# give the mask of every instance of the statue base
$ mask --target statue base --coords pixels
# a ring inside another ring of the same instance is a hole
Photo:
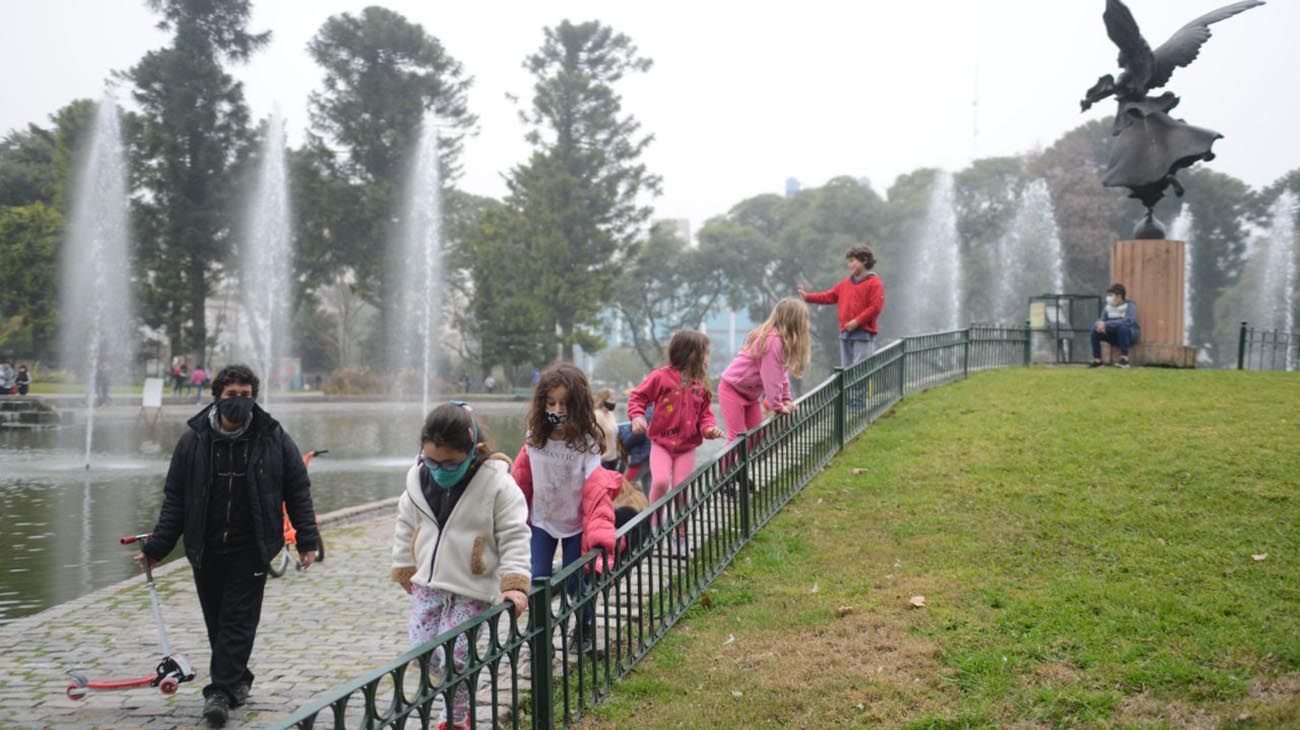
[[[1110,281],[1125,285],[1128,299],[1137,305],[1142,339],[1130,350],[1130,362],[1135,364],[1187,368],[1195,367],[1195,349],[1184,345],[1184,281],[1185,243],[1181,241],[1143,239],[1118,241],[1111,248]]]

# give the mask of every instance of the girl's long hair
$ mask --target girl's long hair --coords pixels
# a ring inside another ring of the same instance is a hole
[[[745,339],[742,351],[754,357],[761,357],[765,350],[769,332],[776,331],[782,342],[784,354],[784,364],[787,370],[796,377],[801,377],[811,357],[809,314],[806,304],[798,298],[783,298],[775,305],[767,320],[750,332]]]
[[[701,386],[708,391],[710,387],[705,359],[710,347],[710,339],[701,332],[690,330],[681,330],[672,336],[668,349],[668,358],[670,366],[679,371],[688,383]]]
[[[595,420],[591,388],[585,375],[580,369],[569,363],[556,363],[542,372],[535,388],[527,418],[528,432],[527,443],[536,448],[544,448],[556,427],[548,423],[545,417],[547,393],[558,387],[563,387],[567,390],[566,407],[567,417],[564,442],[568,448],[579,452],[595,449],[594,453],[599,453],[600,445],[604,443],[604,432]]]

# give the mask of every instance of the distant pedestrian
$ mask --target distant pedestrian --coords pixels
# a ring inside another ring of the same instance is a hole
[[[491,394],[495,392],[497,384],[497,381],[493,375],[490,374],[485,377],[484,384],[486,391]]]
[[[650,442],[651,491],[648,500],[653,503],[679,484],[694,470],[695,452],[704,439],[720,439],[726,435],[717,425],[711,409],[712,398],[707,374],[710,343],[708,336],[693,330],[684,330],[673,334],[668,347],[668,365],[652,371],[628,398],[628,411],[634,433],[648,433]],[[646,404],[654,404],[657,416],[652,425],[644,419]],[[684,521],[678,529],[678,546],[684,550],[687,527]]]
[[[109,393],[111,382],[112,369],[110,364],[106,361],[99,364],[95,382],[95,406],[111,405],[111,400]]]
[[[880,279],[872,270],[877,262],[872,248],[864,244],[852,247],[844,254],[850,275],[825,292],[806,292],[802,284],[797,285],[798,294],[805,302],[824,305],[837,304],[841,366],[846,368],[871,356],[874,352],[878,318],[885,306],[885,292]]]
[[[16,381],[16,373],[8,360],[0,360],[0,395],[11,395],[17,392],[15,381]]]
[[[1123,284],[1114,283],[1107,290],[1106,302],[1090,334],[1092,353],[1091,367],[1101,366],[1101,343],[1106,342],[1120,349],[1118,367],[1129,368],[1129,349],[1141,337],[1136,304],[1126,299],[1126,289]]]
[[[315,562],[319,538],[308,475],[297,445],[274,418],[255,403],[260,381],[247,366],[234,365],[223,368],[211,382],[214,401],[190,419],[173,452],[158,520],[136,561],[155,564],[169,554],[180,539],[193,570],[211,651],[210,682],[204,689],[203,716],[212,727],[224,726],[231,708],[245,704],[254,677],[248,666],[260,618],[268,561],[283,549],[282,507],[297,532],[297,550],[304,571]]]
[[[203,394],[203,388],[207,381],[207,374],[202,363],[197,364],[190,377],[190,383],[196,395],[196,403],[201,402]]]
[[[181,394],[188,380],[188,369],[185,356],[181,355],[177,355],[172,358],[171,368],[172,390],[172,394]]]
[[[530,384],[532,387],[536,387],[540,379],[541,374],[539,368],[534,368],[531,375]]]
[[[17,369],[15,384],[18,394],[24,396],[28,394],[32,380],[30,372],[25,364],[20,364]]]
[[[468,393],[471,386],[471,382],[468,376],[464,374],[462,374],[459,380],[459,386],[462,393]]]
[[[455,402],[438,406],[428,414],[420,434],[421,454],[418,463],[408,470],[398,505],[392,545],[392,578],[413,598],[407,633],[412,647],[419,647],[472,619],[503,599],[511,602],[516,617],[524,611],[530,586],[530,532],[526,500],[510,474],[510,460],[503,454],[490,452],[484,430],[465,403]],[[454,687],[443,728],[469,728],[470,679]],[[438,683],[445,667],[453,667],[458,674],[464,671],[470,649],[468,637],[462,636],[451,645],[451,657],[435,657],[431,665]]]
[[[762,403],[768,410],[782,414],[793,413],[796,409],[791,393],[788,375],[801,376],[810,359],[809,315],[806,305],[797,298],[784,298],[777,303],[767,320],[748,334],[740,351],[722,375],[719,387],[719,399],[729,444],[762,422]]]

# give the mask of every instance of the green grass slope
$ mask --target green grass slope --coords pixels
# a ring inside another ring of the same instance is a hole
[[[1300,727],[1300,377],[1281,373],[1035,369],[992,372],[908,399],[859,438],[741,553],[704,601],[584,723],[582,727],[1024,727]]]

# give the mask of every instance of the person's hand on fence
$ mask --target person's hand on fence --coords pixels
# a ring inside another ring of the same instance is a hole
[[[793,413],[797,410],[797,406],[793,401],[787,400],[782,405],[781,412],[788,415]]]
[[[720,428],[715,425],[704,431],[704,437],[707,439],[720,439],[726,436],[725,432]]]
[[[502,593],[502,599],[513,604],[512,612],[516,618],[522,615],[527,606],[528,598],[523,592],[516,590],[509,590]]]
[[[632,432],[635,434],[644,434],[647,429],[647,422],[643,416],[638,416],[631,422]]]
[[[148,567],[153,569],[157,564],[159,562],[143,553],[137,553],[131,557],[140,567],[143,571],[146,567],[146,560],[148,563]]]
[[[302,570],[307,571],[316,560],[318,553],[315,549],[303,552],[299,552],[299,561]]]

